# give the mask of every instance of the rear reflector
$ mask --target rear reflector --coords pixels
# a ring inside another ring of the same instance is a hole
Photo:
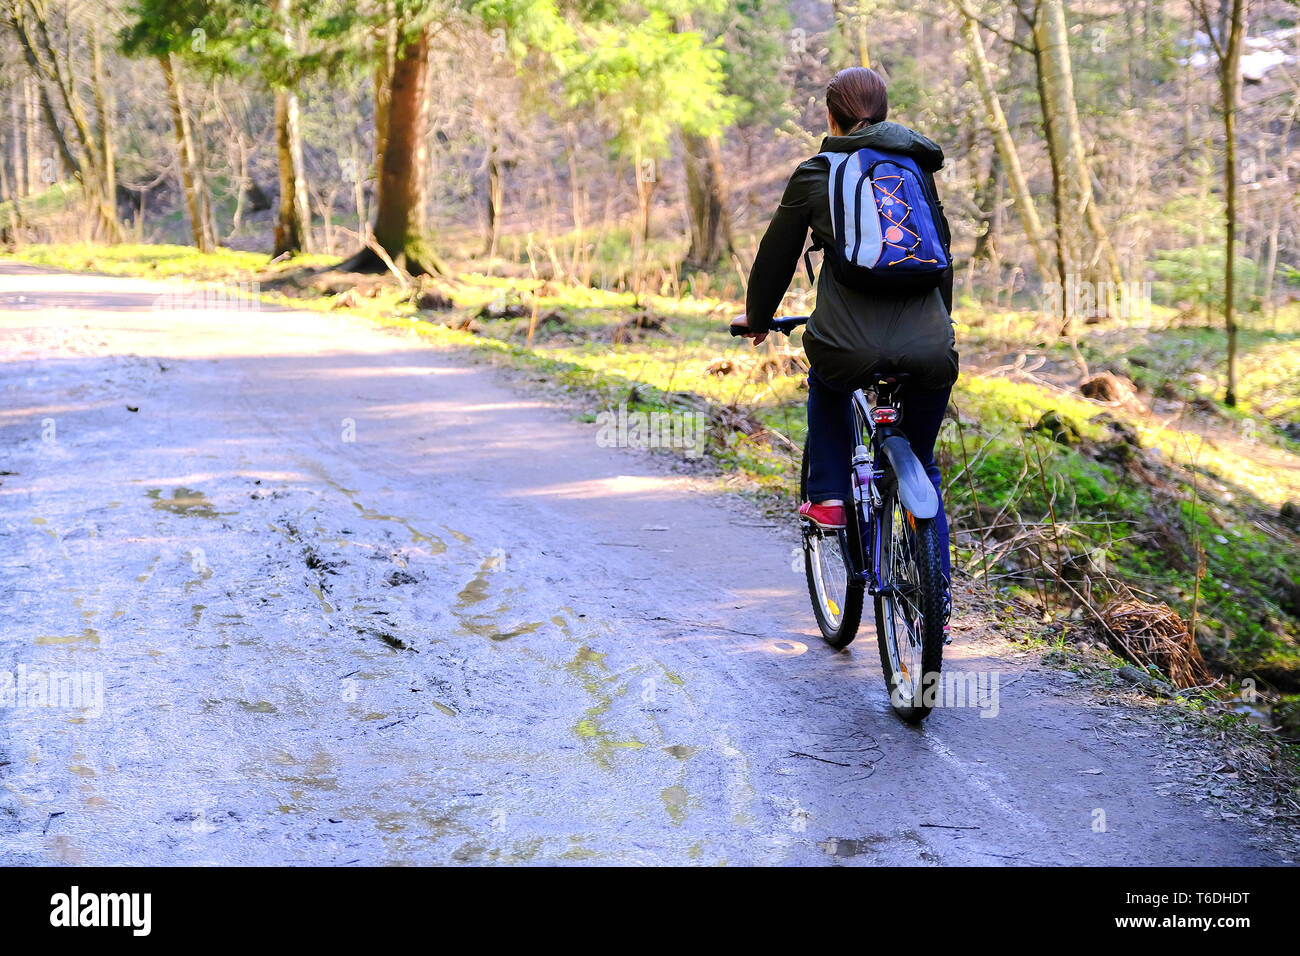
[[[885,406],[874,408],[871,413],[873,423],[877,425],[890,424],[896,423],[899,419],[899,413],[896,408]]]

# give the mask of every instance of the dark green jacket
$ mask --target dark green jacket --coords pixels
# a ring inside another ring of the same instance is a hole
[[[886,297],[861,293],[838,284],[829,268],[822,267],[817,284],[816,306],[804,330],[804,347],[815,372],[830,385],[843,389],[858,388],[871,373],[887,368],[911,373],[924,388],[949,387],[957,378],[958,362],[951,318],[952,268],[945,273],[939,287],[921,294]],[[767,331],[799,264],[809,230],[826,247],[834,244],[830,213],[827,163],[816,158],[803,162],[790,177],[781,202],[759,246],[749,280],[745,309],[750,330]],[[867,147],[906,153],[915,159],[934,189],[933,173],[943,165],[943,151],[927,137],[888,120],[847,136],[828,136],[822,141],[821,152],[851,152]],[[944,240],[948,241],[951,230],[943,217]]]

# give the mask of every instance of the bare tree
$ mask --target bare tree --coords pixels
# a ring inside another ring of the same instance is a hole
[[[1100,275],[1117,284],[1122,281],[1121,271],[1095,199],[1083,141],[1075,94],[1063,0],[1034,0],[1032,25],[1045,137],[1052,163],[1055,205],[1057,214],[1056,235],[1060,280],[1064,285],[1070,275]],[[1082,242],[1089,237],[1094,246],[1087,256]]]
[[[274,255],[311,251],[310,213],[300,130],[298,93],[292,75],[288,80],[276,84],[274,91],[275,126],[280,188],[279,214],[274,233]],[[295,46],[294,27],[289,0],[273,0],[271,9],[275,27],[283,36],[286,46],[292,51]]]
[[[1241,57],[1248,0],[1226,0],[1217,16],[1210,10],[1207,0],[1189,0],[1194,13],[1199,19],[1208,37],[1216,61],[1224,131],[1225,245],[1224,284],[1224,317],[1227,340],[1227,385],[1223,401],[1230,406],[1235,406],[1237,399],[1238,371],[1238,331],[1235,310],[1236,275],[1235,270],[1237,222],[1238,168],[1236,133],[1236,120],[1241,88]]]
[[[2,11],[21,48],[31,76],[35,78],[42,112],[63,164],[81,184],[87,203],[102,234],[114,242],[122,237],[121,225],[116,216],[113,191],[111,127],[95,130],[81,96],[72,61],[73,45],[69,36],[58,44],[51,30],[51,10],[46,0],[4,0]],[[32,163],[35,158],[29,131],[27,184],[30,191],[34,178]],[[97,27],[92,29],[92,58],[98,60],[98,42]],[[66,10],[60,21],[69,34],[74,25]],[[107,109],[100,113],[100,127],[108,127]],[[61,123],[55,102],[68,121]],[[103,67],[92,63],[92,74]],[[32,116],[29,110],[28,129],[32,129]],[[103,94],[97,82],[97,99]]]
[[[689,216],[691,227],[691,241],[686,261],[696,268],[710,268],[732,252],[733,240],[728,190],[720,142],[718,136],[705,136],[682,132]]]
[[[195,245],[202,253],[215,250],[216,242],[208,207],[209,201],[198,160],[183,86],[177,74],[176,56],[171,53],[163,53],[158,59],[166,85],[174,127],[183,188]]]
[[[25,106],[27,82],[28,78],[24,75],[20,82],[14,81],[10,88],[11,124],[10,153],[14,178],[13,197],[24,197],[28,194],[27,179],[27,160],[24,147],[25,143],[21,101]]]
[[[1043,281],[1048,281],[1055,273],[1042,225],[1020,161],[1018,153],[996,91],[980,34],[977,14],[962,0],[953,0],[954,5],[962,15],[962,34],[968,54],[971,75],[975,81],[985,110],[988,127],[993,136],[997,154],[1006,172],[1014,203]]]

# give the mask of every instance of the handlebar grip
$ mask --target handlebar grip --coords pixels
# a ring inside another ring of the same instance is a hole
[[[808,316],[787,316],[773,319],[770,325],[770,330],[789,336],[793,330],[806,323]],[[749,334],[749,329],[745,326],[730,325],[729,330],[733,338]]]

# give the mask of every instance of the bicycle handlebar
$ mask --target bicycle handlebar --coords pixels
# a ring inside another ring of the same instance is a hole
[[[773,319],[771,323],[770,330],[789,336],[794,330],[808,321],[808,316],[786,316]],[[749,333],[748,327],[736,326],[729,326],[731,335],[737,337],[745,335]]]

